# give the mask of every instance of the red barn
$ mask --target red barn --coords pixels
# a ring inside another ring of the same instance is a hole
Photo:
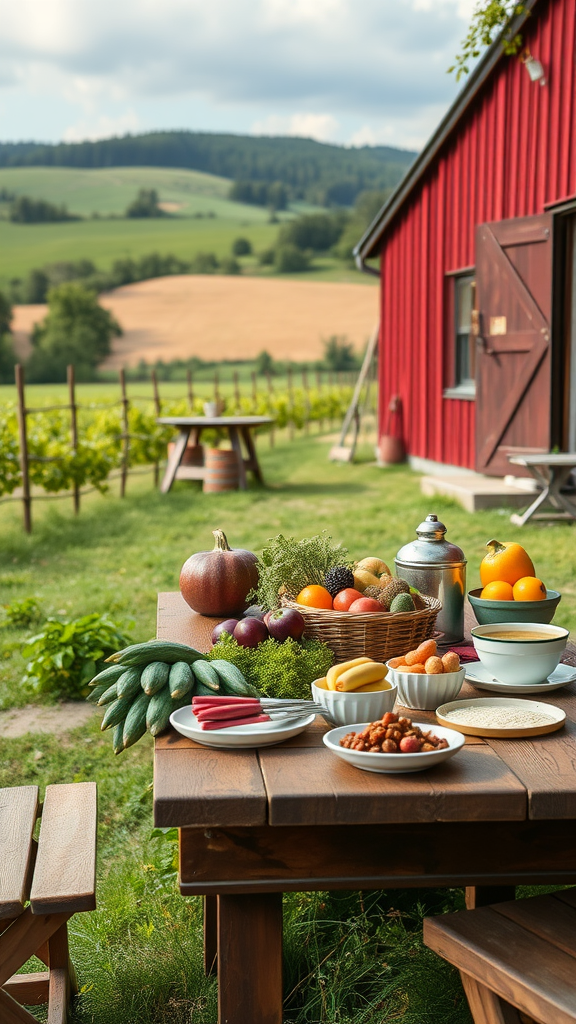
[[[388,403],[393,394],[402,397],[405,442],[410,456],[501,477],[510,471],[506,455],[525,451],[576,450],[576,129],[575,0],[528,0],[526,13],[516,20],[524,48],[520,58],[505,56],[499,40],[486,52],[425,149],[356,247],[355,254],[360,269],[369,270],[364,261],[379,256],[381,285],[380,366],[380,435],[384,433]]]

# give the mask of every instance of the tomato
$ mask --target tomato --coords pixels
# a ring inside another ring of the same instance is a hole
[[[334,610],[341,611],[348,611],[352,603],[357,600],[362,598],[363,595],[357,590],[353,588],[346,588],[338,593],[334,598],[333,604]]]

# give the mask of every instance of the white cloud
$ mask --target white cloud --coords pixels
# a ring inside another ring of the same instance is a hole
[[[252,124],[250,133],[257,135],[295,136],[314,139],[325,142],[337,140],[338,136],[339,122],[331,114],[323,113],[295,113],[289,116],[271,115]]]
[[[136,132],[143,127],[140,120],[135,111],[129,111],[117,117],[111,117],[105,114],[100,114],[93,118],[87,117],[68,127],[63,134],[63,141],[68,142],[92,141],[113,136]]]

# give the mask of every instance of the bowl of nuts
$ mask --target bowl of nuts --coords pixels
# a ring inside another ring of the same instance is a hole
[[[410,773],[425,770],[449,759],[461,749],[465,741],[465,736],[454,730],[438,726],[431,728],[425,723],[418,723],[393,712],[387,712],[379,721],[357,724],[352,731],[347,725],[332,730],[323,736],[323,741],[329,750],[345,761],[362,770],[380,773]]]
[[[465,668],[461,667],[458,654],[451,650],[440,656],[435,640],[431,639],[424,642],[416,649],[409,652],[404,656],[390,659],[386,664],[388,670],[388,679],[398,687],[398,703],[411,709],[434,710],[444,702],[454,700],[460,691],[465,677]]]

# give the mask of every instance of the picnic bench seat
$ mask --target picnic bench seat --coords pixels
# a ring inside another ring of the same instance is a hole
[[[549,895],[533,897],[425,919],[424,924],[424,943],[458,969],[475,1024],[514,1024],[534,1020],[543,1024],[574,1024],[576,1020],[576,887]]]
[[[4,1024],[37,1024],[36,1020],[23,1006],[48,1003],[48,1024],[65,1024],[70,997],[78,991],[68,949],[67,921],[74,913],[95,909],[95,871],[97,804],[96,784],[88,783],[47,786],[43,807],[39,807],[38,786],[28,786],[0,789],[0,1021]],[[16,973],[35,954],[47,967],[47,971],[28,974]],[[38,841],[34,837],[37,817],[42,814]]]

